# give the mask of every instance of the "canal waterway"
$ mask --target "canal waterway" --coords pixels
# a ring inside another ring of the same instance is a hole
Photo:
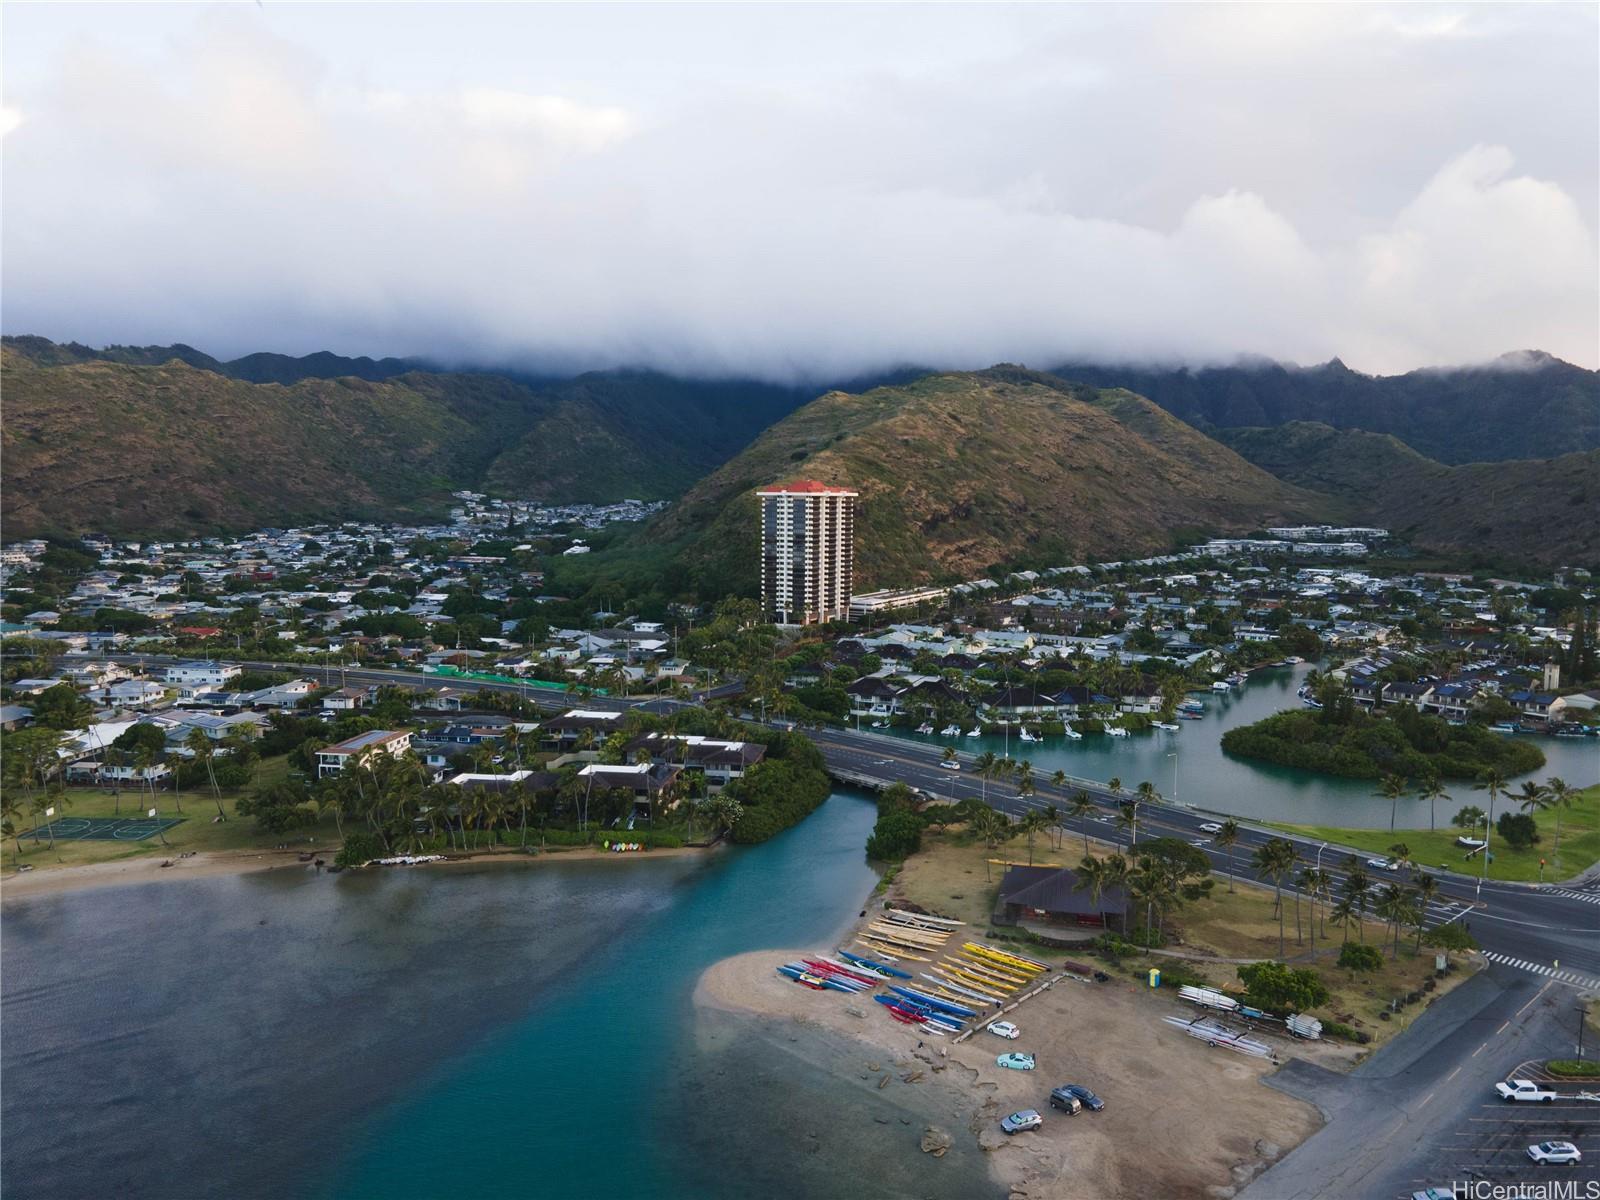
[[[1202,721],[1179,721],[1179,732],[1153,731],[1122,738],[1090,734],[1077,741],[1055,736],[1041,743],[1023,742],[1016,736],[945,737],[920,735],[907,730],[882,731],[911,740],[953,746],[964,753],[992,752],[1031,762],[1037,779],[1057,771],[1102,782],[1118,777],[1129,791],[1147,779],[1167,798],[1209,810],[1253,819],[1353,827],[1388,828],[1391,803],[1375,795],[1374,781],[1346,779],[1231,757],[1221,751],[1221,736],[1227,730],[1300,705],[1297,690],[1311,664],[1254,671],[1243,686],[1226,693],[1195,694],[1207,707]],[[1530,737],[1545,753],[1547,765],[1528,777],[1542,779],[1556,775],[1577,788],[1600,782],[1600,738],[1561,738],[1520,734],[1507,736]],[[1436,802],[1436,820],[1443,827],[1462,805],[1483,803],[1468,781],[1446,781],[1452,798]],[[1395,820],[1398,828],[1429,828],[1429,805],[1410,799],[1402,800]]]
[[[765,844],[697,858],[402,870],[329,876],[297,870],[61,894],[6,903],[0,954],[4,1141],[0,1161],[8,1196],[415,1198],[577,1196],[712,1197],[748,1195],[754,1183],[800,1197],[841,1195],[868,1177],[877,1196],[984,1197],[995,1194],[979,1151],[932,1160],[915,1149],[920,1113],[874,1107],[839,1096],[828,1049],[798,1025],[780,1041],[727,1021],[709,1030],[690,999],[699,974],[720,957],[769,946],[827,946],[856,914],[875,881],[862,852],[875,812],[867,799],[841,792],[799,826]]]

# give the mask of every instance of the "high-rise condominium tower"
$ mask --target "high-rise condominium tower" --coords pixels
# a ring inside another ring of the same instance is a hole
[[[810,480],[801,480],[756,492],[761,504],[762,598],[764,612],[780,624],[804,624],[848,619],[853,582],[855,491]]]

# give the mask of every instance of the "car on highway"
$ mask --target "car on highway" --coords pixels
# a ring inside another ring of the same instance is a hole
[[[1104,1101],[1088,1088],[1075,1084],[1065,1084],[1053,1090],[1051,1094],[1052,1104],[1058,1096],[1075,1098],[1082,1106],[1094,1112],[1102,1111],[1105,1106]]]
[[[1581,1151],[1572,1143],[1565,1141],[1548,1141],[1529,1146],[1527,1152],[1530,1159],[1539,1164],[1574,1164],[1582,1161]]]
[[[1380,857],[1366,859],[1366,866],[1374,869],[1392,872],[1398,869],[1399,864],[1396,860]]]
[[[1495,1084],[1495,1090],[1502,1099],[1508,1102],[1533,1102],[1550,1103],[1557,1099],[1557,1093],[1526,1079],[1513,1079]]]
[[[1017,1052],[997,1056],[996,1062],[997,1066],[1016,1070],[1031,1071],[1035,1069],[1035,1060],[1032,1054]]]
[[[1209,834],[1221,833],[1223,827],[1221,823],[1215,822],[1206,822],[1199,826],[1199,831]]]
[[[1411,1200],[1455,1200],[1455,1194],[1452,1188],[1447,1187],[1430,1187],[1412,1193]]]
[[[957,771],[961,770],[959,762],[953,760],[945,761],[941,760],[938,765],[941,769]]]
[[[1018,1132],[1035,1130],[1041,1127],[1043,1123],[1043,1118],[1037,1111],[1029,1109],[1013,1113],[1003,1119],[1000,1124],[1002,1131],[1008,1135],[1012,1135]]]
[[[1005,1021],[997,1021],[987,1025],[987,1031],[1007,1039],[1015,1039],[1020,1037],[1020,1028],[1013,1023]]]

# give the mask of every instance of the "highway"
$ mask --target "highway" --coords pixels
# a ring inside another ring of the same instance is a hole
[[[1542,886],[1488,882],[1449,871],[1432,871],[1440,885],[1439,901],[1429,907],[1429,925],[1463,921],[1491,961],[1553,985],[1600,992],[1600,880],[1581,886]],[[829,770],[842,781],[868,787],[904,783],[932,796],[962,799],[975,796],[1014,817],[1054,804],[1063,814],[1073,793],[1085,789],[1102,809],[1087,820],[1061,820],[1064,829],[1104,842],[1124,844],[1128,837],[1114,826],[1116,807],[1105,785],[1083,779],[1058,789],[1045,777],[1035,778],[1033,796],[1018,796],[1012,783],[983,782],[975,774],[972,755],[958,754],[961,770],[941,768],[942,747],[865,731],[818,729],[806,731],[822,752]],[[423,675],[413,671],[362,667],[330,670],[273,662],[243,662],[245,670],[281,671],[287,666],[336,683],[448,686],[519,693],[545,711],[558,712],[571,707],[640,707],[660,712],[684,706],[683,701],[611,698],[578,699],[559,692]],[[1180,837],[1204,849],[1218,874],[1228,874],[1230,854],[1209,842],[1199,825],[1225,816],[1162,803],[1141,809],[1139,835]],[[1231,854],[1234,875],[1255,882],[1247,867],[1254,850],[1268,839],[1287,835],[1240,821],[1241,835]],[[1334,875],[1336,890],[1343,882],[1341,862],[1350,849],[1329,844],[1322,852],[1321,864]],[[1316,863],[1319,844],[1291,837],[1304,863]],[[159,656],[113,655],[112,660],[134,665],[179,661]],[[1368,869],[1371,884],[1382,885],[1395,878],[1382,870]],[[730,685],[714,690],[725,696]]]

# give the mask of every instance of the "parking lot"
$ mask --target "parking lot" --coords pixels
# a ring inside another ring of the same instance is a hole
[[[1484,1181],[1500,1184],[1600,1179],[1600,1103],[1574,1099],[1580,1090],[1600,1095],[1600,1081],[1555,1078],[1543,1069],[1543,1058],[1516,1064],[1504,1077],[1528,1079],[1559,1095],[1550,1103],[1508,1103],[1487,1089],[1476,1104],[1465,1109],[1463,1115],[1438,1136],[1432,1156],[1418,1155],[1418,1161],[1430,1163],[1429,1176],[1415,1178],[1406,1196],[1428,1187],[1445,1188],[1454,1182]],[[1536,1164],[1526,1155],[1529,1145],[1552,1140],[1573,1142],[1583,1154],[1583,1162],[1574,1165]]]

